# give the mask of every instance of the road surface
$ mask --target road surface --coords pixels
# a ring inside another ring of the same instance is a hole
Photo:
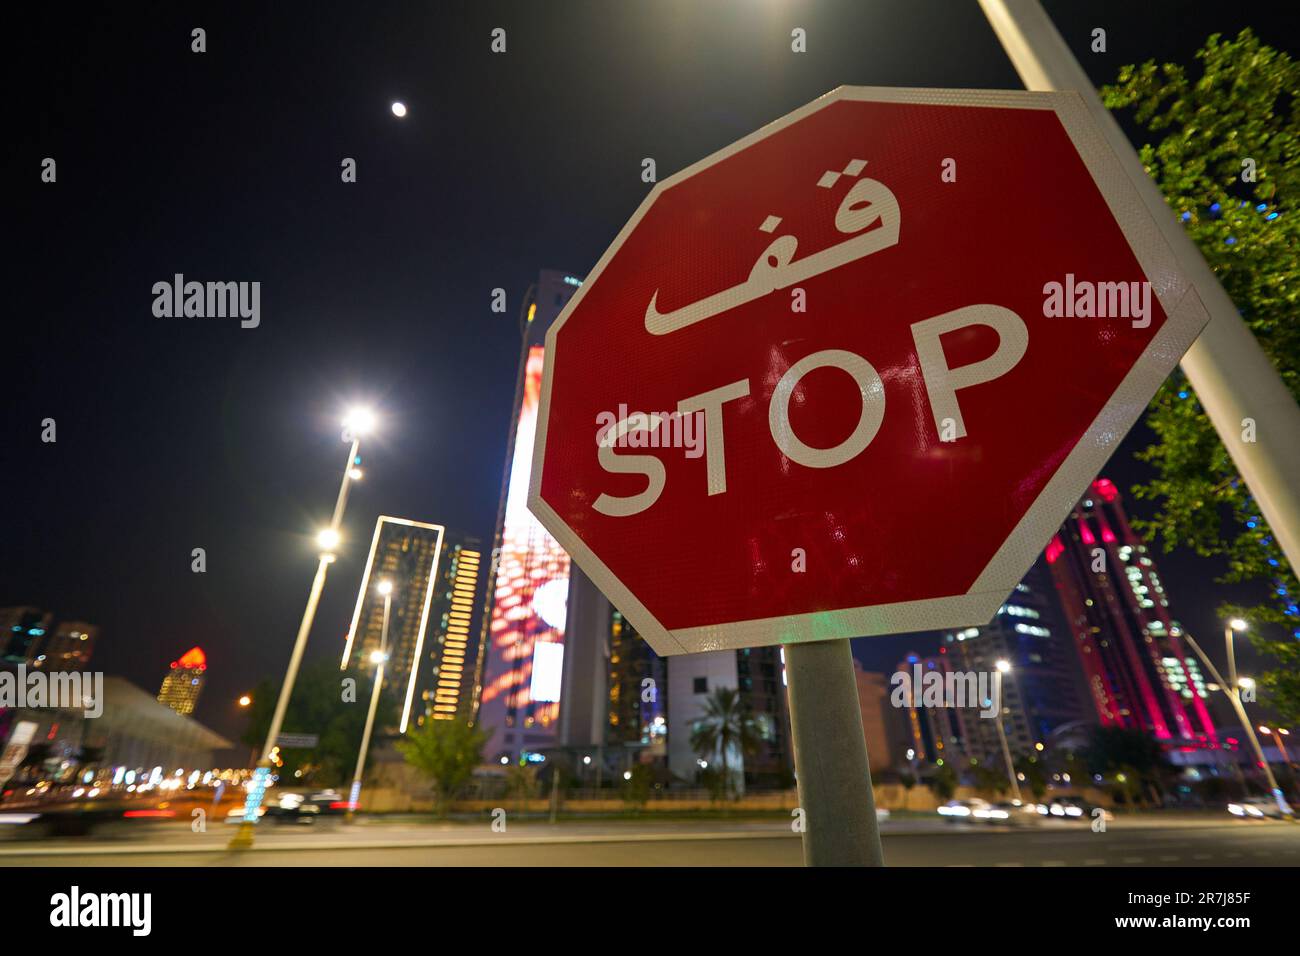
[[[184,823],[145,827],[77,840],[0,840],[0,866],[530,866],[801,866],[801,839],[782,821],[566,821],[552,827],[542,822],[507,823],[506,832],[494,832],[488,823],[379,822],[299,828],[288,825],[260,828],[256,846],[252,851],[230,852],[225,848],[232,830],[223,826],[195,834]],[[1087,823],[1054,823],[1023,829],[952,824],[926,820],[889,822],[881,829],[886,863],[893,866],[1092,867],[1300,866],[1300,823],[1152,817],[1111,822],[1104,833],[1093,832]]]

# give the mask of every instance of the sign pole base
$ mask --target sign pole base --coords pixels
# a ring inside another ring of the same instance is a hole
[[[784,645],[789,703],[800,806],[802,810],[804,862],[806,866],[884,866],[850,644],[846,639]]]

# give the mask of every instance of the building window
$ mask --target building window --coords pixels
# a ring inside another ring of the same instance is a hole
[[[708,681],[707,677],[696,677],[693,681],[693,692],[696,694],[703,694],[708,693]]]

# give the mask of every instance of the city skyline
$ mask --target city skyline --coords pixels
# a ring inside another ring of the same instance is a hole
[[[52,273],[18,284],[16,309],[48,318],[16,330],[26,376],[75,381],[82,390],[54,395],[19,382],[2,412],[9,433],[24,437],[24,466],[7,474],[25,514],[61,515],[76,501],[75,521],[33,528],[17,513],[4,523],[18,535],[0,558],[1,605],[35,605],[102,628],[96,664],[146,687],[158,680],[148,662],[170,659],[176,631],[231,664],[214,674],[198,716],[229,735],[242,725],[235,699],[265,675],[281,674],[311,576],[315,527],[326,518],[334,486],[338,415],[354,401],[374,404],[384,426],[369,443],[307,659],[333,656],[353,610],[370,529],[378,514],[426,515],[487,541],[492,536],[518,369],[520,307],[539,268],[590,266],[646,192],[639,161],[652,154],[664,175],[841,83],[1017,88],[1020,84],[976,7],[946,11],[948,29],[937,36],[904,5],[825,4],[805,16],[819,52],[772,84],[758,64],[728,62],[725,72],[751,93],[700,106],[677,91],[712,89],[718,64],[688,61],[672,88],[656,86],[655,19],[637,20],[647,41],[631,67],[599,40],[610,19],[595,13],[586,29],[566,31],[539,11],[514,11],[511,53],[493,60],[483,45],[455,44],[429,74],[422,44],[383,14],[363,28],[385,38],[386,62],[338,54],[339,74],[295,81],[291,96],[267,99],[281,72],[258,55],[234,15],[212,13],[208,62],[246,62],[249,68],[225,75],[220,93],[244,135],[263,143],[272,131],[291,131],[300,151],[256,168],[213,131],[192,138],[183,103],[209,101],[215,93],[184,43],[168,44],[192,28],[181,11],[164,11],[142,28],[91,12],[88,27],[103,42],[66,63],[73,90],[109,50],[134,50],[173,77],[160,93],[132,73],[122,88],[102,90],[106,107],[83,115],[63,87],[52,93],[51,110],[78,122],[19,124],[17,154],[80,157],[52,191],[33,179],[16,204],[16,228],[42,242],[63,242],[85,273],[51,313],[40,290],[67,285]],[[1228,34],[1251,23],[1273,44],[1287,41],[1265,13],[1239,10],[1156,30],[1155,14],[1133,10],[1105,56],[1087,56],[1088,14],[1057,3],[1051,9],[1095,82],[1110,80],[1118,64],[1150,57],[1188,60],[1211,26]],[[259,327],[153,316],[151,285],[178,272],[197,280],[257,278],[264,283]],[[1190,629],[1214,627],[1216,603],[1256,594],[1256,588],[1206,587],[1220,566],[1180,552],[1159,560]],[[115,149],[124,138],[166,151],[182,142],[170,189],[208,216],[198,247],[176,251],[192,217],[150,201],[158,183]],[[439,93],[467,76],[494,76],[503,88],[528,89],[540,66],[555,86],[544,110],[513,110],[506,125],[490,90],[454,102]],[[349,51],[356,36],[323,18],[304,24],[284,11],[268,11],[263,30],[316,50]],[[607,67],[624,101],[646,104],[635,117],[593,106],[583,71],[564,64],[575,49]],[[937,650],[939,635],[854,642],[858,659],[886,673],[907,649]],[[775,26],[759,19],[732,25],[696,20],[701,44],[762,46]],[[280,228],[265,203],[273,187],[311,244],[287,249],[247,237]],[[848,38],[880,33],[879,15],[899,48],[926,48],[933,56],[861,59]],[[1150,436],[1139,428],[1120,446],[1107,471],[1123,490],[1147,473],[1131,456]],[[449,188],[463,153],[440,148],[448,128],[492,160]],[[115,477],[109,495],[83,502],[81,470],[87,462],[108,462]],[[107,177],[116,183],[86,228],[70,233],[57,225],[84,214],[85,192]],[[130,222],[135,239],[106,258],[97,239]],[[459,241],[487,222],[502,225],[481,255]],[[65,61],[52,28],[31,31],[52,63]],[[485,37],[494,25],[487,14],[470,13],[458,30]],[[358,183],[340,184],[337,164],[345,155],[358,159]],[[58,442],[40,444],[38,424],[47,416],[58,422]],[[503,190],[499,174],[508,167],[530,185]],[[159,98],[168,107],[142,117],[132,103]],[[572,145],[599,135],[607,145],[596,156]],[[206,550],[206,572],[191,571],[195,547]],[[410,112],[398,122],[387,107],[400,97]],[[428,170],[425,155],[446,156],[447,164]],[[496,289],[504,290],[505,311],[492,311]],[[441,228],[430,236],[428,211],[435,208]],[[432,276],[415,263],[440,262]],[[380,203],[357,201],[382,189]]]

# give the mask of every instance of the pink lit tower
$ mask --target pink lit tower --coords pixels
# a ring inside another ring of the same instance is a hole
[[[1046,555],[1101,725],[1147,730],[1169,750],[1188,752],[1219,749],[1217,734],[1208,707],[1208,695],[1199,663],[1183,639],[1183,629],[1170,612],[1168,597],[1146,545],[1130,526],[1115,484],[1104,477],[1095,481],[1048,546]]]

